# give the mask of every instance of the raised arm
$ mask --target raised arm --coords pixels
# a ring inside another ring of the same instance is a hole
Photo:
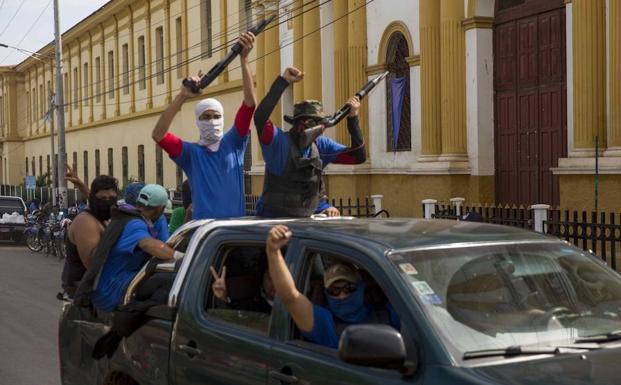
[[[270,89],[258,106],[255,112],[254,121],[258,136],[263,144],[270,144],[273,137],[273,126],[269,124],[266,130],[266,124],[268,121],[270,116],[286,88],[291,84],[302,80],[304,75],[300,70],[294,67],[289,67],[284,72],[282,76],[278,76],[273,83]]]
[[[160,143],[164,138],[174,118],[179,111],[186,100],[195,95],[189,88],[183,86],[178,94],[166,109],[160,116],[152,132],[152,138],[156,143]],[[199,72],[199,76],[193,76],[189,78],[195,82],[200,82],[201,74]]]
[[[244,104],[249,107],[255,107],[257,100],[256,93],[248,59],[249,54],[253,47],[255,39],[253,32],[247,32],[242,34],[239,41],[243,48],[240,54],[241,69],[243,86]]]
[[[360,101],[358,97],[354,96],[348,100],[347,104],[351,106],[350,112],[347,118],[347,126],[351,139],[351,147],[345,149],[337,155],[333,163],[342,164],[360,164],[366,162],[366,150],[363,137],[362,132],[359,126],[359,121],[358,114],[360,106]]]
[[[76,188],[85,196],[83,197],[88,197],[90,194],[90,190],[88,186],[81,180],[68,164],[66,164],[66,180],[74,184],[75,188]]]
[[[312,302],[304,295],[297,290],[292,276],[281,253],[280,249],[287,244],[292,235],[290,231],[286,226],[280,225],[276,225],[270,231],[268,235],[266,247],[269,271],[270,276],[276,293],[281,299],[299,329],[304,332],[308,332],[312,331],[314,323],[313,308]]]

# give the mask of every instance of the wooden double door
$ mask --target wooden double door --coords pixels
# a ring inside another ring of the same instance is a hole
[[[566,92],[566,47],[565,8],[562,0],[497,0],[494,29],[495,153],[496,202],[504,204],[526,204],[543,203],[559,205],[559,188],[558,177],[553,175],[551,169],[558,166],[558,159],[567,155]]]

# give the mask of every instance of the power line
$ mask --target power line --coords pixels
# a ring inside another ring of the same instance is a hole
[[[164,19],[155,22],[151,21],[148,26],[134,30],[133,33],[134,34],[141,31],[150,30],[154,27],[165,21]],[[224,17],[211,22],[213,23],[216,22],[220,23],[224,20],[228,20],[229,15],[234,17],[235,13],[230,13]],[[202,0],[196,5],[186,8],[186,12],[201,5]],[[170,20],[176,16],[182,15],[185,12],[181,11],[181,12],[168,16]],[[129,32],[125,34],[120,34],[118,37],[119,39],[123,37],[129,36]],[[201,27],[188,32],[191,33],[200,30]],[[52,60],[54,58],[54,54],[50,54],[49,56]],[[242,23],[241,21],[234,25]],[[53,40],[51,44],[55,44]],[[17,49],[19,47],[13,47]],[[40,55],[42,56],[46,56],[48,55]]]
[[[104,97],[111,92],[115,92],[129,86],[137,84],[143,81],[147,81],[177,69],[190,63],[199,60],[205,56],[205,52],[173,65],[170,68],[155,72],[150,75],[134,81],[94,94],[88,97],[64,103],[63,106],[68,106],[75,103],[79,103],[94,99]],[[309,12],[333,0],[324,0],[323,2],[299,13],[298,15],[285,18],[277,23],[272,25],[266,29],[266,31],[273,28],[278,28],[279,25],[287,22],[297,17],[301,17],[304,13]],[[227,42],[217,46],[210,52],[213,54],[223,51],[233,46],[236,42]],[[359,7],[336,19],[322,27],[303,36],[304,37],[316,32],[322,28],[331,24],[359,9]],[[156,64],[162,60],[155,60],[147,65]],[[283,46],[292,45],[297,39]],[[115,75],[112,79],[118,79],[120,75]],[[265,55],[260,58],[255,58],[254,62],[268,55]],[[142,99],[136,99],[136,101],[147,100],[147,97]],[[118,102],[121,104],[127,104],[132,102]],[[83,89],[88,86],[84,86],[77,89]],[[127,71],[122,74],[126,74],[132,71]],[[154,96],[159,96],[164,94],[151,95]],[[193,46],[201,45],[200,42]],[[306,5],[311,3],[313,1],[309,1]],[[105,85],[105,81],[100,82]],[[240,68],[236,66],[234,69]],[[144,65],[146,69],[147,64]],[[173,57],[171,55],[167,57]]]
[[[47,4],[43,9],[36,19],[29,28],[16,45],[17,46],[19,46],[29,34],[35,26],[39,21],[45,12],[49,7],[51,4],[53,0],[49,0]],[[4,61],[10,56],[9,52],[0,62],[0,64],[4,63]]]
[[[266,53],[262,56],[258,57],[250,62],[255,62],[263,59],[269,55],[279,52],[282,48],[293,45],[296,42],[300,41],[309,36],[320,31],[324,28],[329,26],[364,7],[373,2],[375,0],[366,0],[363,4],[339,17],[302,36],[297,39],[292,39],[292,41],[279,47],[279,48]],[[141,101],[148,100],[149,98],[145,98],[135,99],[134,101],[118,102],[121,104],[126,104]],[[198,55],[188,60],[188,63],[194,61],[199,60],[202,55]],[[174,70],[181,65],[174,65],[169,69],[162,71],[167,72]],[[151,97],[164,96],[168,91],[167,92],[153,95]],[[229,69],[230,70],[235,70],[240,68],[242,66],[237,66]],[[287,19],[285,21],[278,23],[280,24],[287,21],[292,19],[297,16]],[[321,5],[332,0],[327,0],[323,3],[319,5]],[[305,11],[298,16],[301,16]]]
[[[8,22],[4,29],[0,33],[0,38],[8,28],[18,13],[21,9],[25,2],[25,0],[22,0],[16,11]]]
[[[113,76],[113,79],[121,79],[122,76],[138,71],[145,70],[149,66],[156,65],[160,62],[163,62],[167,59],[171,59],[202,45],[204,41],[199,42],[165,56],[160,59],[156,59],[149,62],[144,63],[144,66],[136,66],[126,71],[119,72]],[[239,33],[245,25],[247,21],[239,22],[234,24],[226,30],[217,33],[211,37],[212,42],[223,37],[236,32]],[[279,25],[327,3],[333,0],[325,0],[317,5],[316,5],[296,16],[284,20],[276,24],[269,25],[264,32],[279,27]],[[229,48],[237,42],[235,41],[226,41],[222,44],[212,48],[211,53],[216,53],[224,49]],[[158,71],[154,75],[131,82],[126,85],[122,85],[116,88],[123,88],[154,77],[162,73]],[[291,9],[291,13],[309,5],[315,1],[310,0],[299,7]],[[80,91],[88,90],[90,85],[86,84],[78,87]],[[100,65],[100,70],[105,70],[110,67],[106,65]],[[178,68],[188,63],[186,62],[175,64]],[[249,20],[252,24],[258,22],[259,18]],[[202,29],[200,27],[188,32],[188,34]],[[201,52],[201,56],[208,55]],[[104,94],[100,92],[99,95]]]

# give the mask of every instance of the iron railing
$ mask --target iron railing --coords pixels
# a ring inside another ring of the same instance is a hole
[[[588,213],[587,211],[551,210],[549,213],[548,220],[544,221],[544,229],[547,234],[555,236],[565,240],[586,251],[589,251],[598,256],[611,267],[616,270],[619,265],[617,259],[621,258],[621,214],[613,213],[594,212]]]
[[[482,205],[465,206],[460,209],[461,213],[458,215],[456,206],[443,204],[437,204],[435,208],[435,214],[432,215],[433,218],[442,219],[446,219],[463,220],[468,213],[478,213],[477,220],[488,223],[505,225],[529,229],[533,228],[532,210],[527,207],[522,206]]]

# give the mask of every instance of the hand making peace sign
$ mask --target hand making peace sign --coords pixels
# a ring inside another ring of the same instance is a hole
[[[227,300],[228,294],[227,296],[226,281],[226,266],[223,266],[221,275],[218,275],[216,270],[211,265],[210,270],[214,279],[214,281],[212,285],[212,289],[216,297],[221,300]]]

